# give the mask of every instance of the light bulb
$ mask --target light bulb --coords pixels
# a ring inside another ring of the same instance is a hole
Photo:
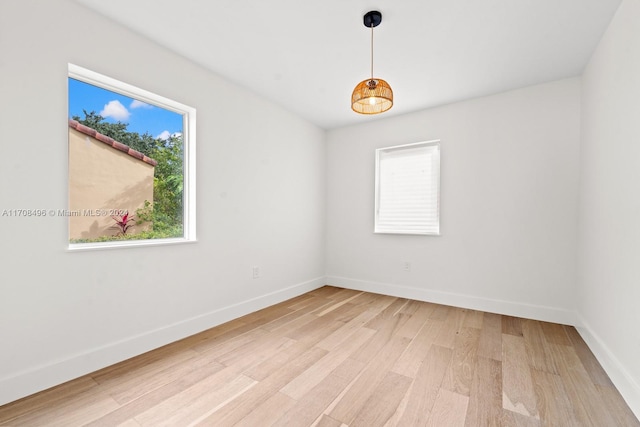
[[[371,105],[375,105],[377,101],[377,98],[373,96],[369,98],[369,104]]]

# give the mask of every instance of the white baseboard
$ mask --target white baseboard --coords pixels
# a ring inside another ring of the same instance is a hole
[[[463,294],[452,293],[385,283],[366,281],[342,277],[326,276],[327,284],[351,289],[371,292],[458,307],[538,320],[570,325],[575,325],[577,320],[576,313],[568,310],[552,307],[534,305],[486,298]]]
[[[580,318],[581,326],[576,327],[579,333],[620,393],[637,418],[640,420],[640,386],[627,371],[624,366],[609,349],[603,340],[596,334],[592,330],[584,319]]]
[[[316,289],[325,285],[325,277],[320,277],[263,295],[198,316],[145,333],[115,342],[75,355],[0,379],[0,406],[79,377],[197,333],[245,315]]]
[[[0,406],[5,404],[106,367],[237,318],[321,287],[326,284],[351,289],[425,301],[441,304],[576,326],[578,331],[607,373],[635,415],[640,419],[640,387],[605,344],[592,330],[587,323],[574,312],[552,307],[539,306],[411,287],[331,276],[314,279],[232,305],[143,334],[131,337],[76,355],[0,379]]]
[[[633,378],[600,338],[596,335],[583,318],[576,313],[571,311],[552,307],[540,306],[453,293],[375,282],[332,276],[326,276],[327,284],[350,289],[377,293],[458,307],[478,310],[500,314],[570,325],[575,326],[582,337],[627,403],[638,419],[640,419],[640,386]]]

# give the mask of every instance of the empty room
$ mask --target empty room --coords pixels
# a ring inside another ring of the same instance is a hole
[[[0,426],[467,426],[640,426],[640,30],[640,0],[350,1],[0,0],[0,127],[2,131],[0,218],[2,269],[0,284]],[[146,116],[149,128],[134,127]]]

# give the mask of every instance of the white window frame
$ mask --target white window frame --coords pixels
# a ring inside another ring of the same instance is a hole
[[[441,150],[440,139],[420,142],[376,149],[375,162],[375,202],[374,233],[379,234],[398,234],[421,235],[440,235],[440,156]],[[403,150],[415,149],[423,147],[434,147],[433,152],[429,155],[433,162],[432,166],[434,169],[431,174],[432,180],[431,191],[435,190],[435,207],[435,224],[425,230],[425,226],[419,227],[403,224],[399,224],[395,227],[387,226],[381,224],[380,217],[380,210],[382,194],[381,181],[381,175],[384,171],[382,170],[381,159],[385,153],[395,152]]]
[[[76,65],[68,63],[68,77],[77,80],[157,106],[161,108],[175,112],[183,116],[183,149],[184,153],[183,166],[184,171],[183,178],[183,236],[175,238],[129,240],[89,243],[69,243],[68,249],[72,251],[144,246],[161,245],[192,242],[196,242],[196,109],[173,100]]]

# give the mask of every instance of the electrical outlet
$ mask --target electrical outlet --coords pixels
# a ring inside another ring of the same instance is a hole
[[[260,278],[260,268],[257,266],[253,266],[252,269],[252,277],[253,279],[257,279]]]
[[[403,270],[407,272],[410,272],[411,270],[411,262],[407,261],[404,261],[403,264]]]

